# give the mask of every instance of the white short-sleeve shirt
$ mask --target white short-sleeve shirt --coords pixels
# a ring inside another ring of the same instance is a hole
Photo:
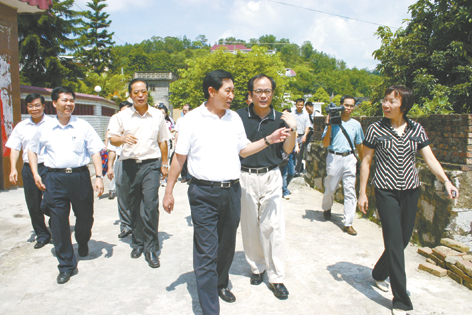
[[[133,106],[114,115],[110,120],[108,128],[108,137],[125,135],[130,134],[138,138],[138,142],[133,145],[124,143],[122,151],[119,160],[134,159],[144,160],[148,159],[161,158],[161,153],[159,143],[166,141],[171,139],[171,133],[166,125],[165,118],[161,111],[148,105],[148,110],[144,115],[140,115]]]
[[[179,155],[187,155],[189,174],[198,179],[213,181],[225,181],[239,179],[241,170],[239,152],[247,146],[250,142],[247,138],[243,124],[239,115],[235,112],[227,109],[225,114],[221,119],[216,115],[209,112],[204,101],[202,105],[185,115],[185,123],[180,125],[179,138],[175,151]]]
[[[22,121],[17,124],[7,142],[5,147],[19,151],[23,150],[22,155],[23,162],[29,163],[28,154],[28,143],[33,137],[40,126],[49,121],[53,119],[44,114],[42,120],[36,125],[31,118]],[[44,148],[38,155],[38,163],[44,163],[44,158],[43,156],[44,152]]]
[[[105,146],[93,127],[86,121],[71,115],[69,123],[65,126],[61,125],[57,118],[50,120],[41,126],[30,141],[28,145],[28,149],[37,154],[44,149],[44,165],[51,168],[74,168],[87,165],[90,161],[90,157],[96,153],[100,152]]]

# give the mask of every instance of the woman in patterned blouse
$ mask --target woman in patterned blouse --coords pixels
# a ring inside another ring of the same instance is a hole
[[[361,212],[365,213],[368,208],[368,201],[366,190],[372,160],[375,151],[376,157],[376,169],[372,183],[375,190],[376,204],[382,226],[385,250],[373,269],[372,274],[376,284],[382,291],[388,291],[388,286],[385,281],[389,276],[393,295],[393,301],[392,314],[407,314],[406,311],[414,309],[406,289],[406,278],[404,254],[404,249],[408,244],[414,227],[418,203],[420,182],[416,165],[416,151],[420,152],[429,168],[444,185],[450,198],[456,198],[460,195],[458,190],[447,177],[442,167],[435,157],[430,147],[430,142],[422,126],[406,117],[414,102],[414,96],[411,90],[401,85],[394,85],[387,89],[382,104],[384,118],[368,127],[364,142],[363,157],[360,175],[360,189],[358,203]]]

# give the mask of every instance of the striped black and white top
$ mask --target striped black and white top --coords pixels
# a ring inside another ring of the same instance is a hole
[[[375,149],[376,161],[377,165],[372,184],[377,188],[385,189],[402,190],[417,188],[420,184],[418,173],[416,166],[416,151],[425,147],[431,143],[423,127],[417,122],[407,119],[407,125],[402,136],[399,136],[390,123],[390,119],[384,118],[383,119],[370,125],[367,130],[363,144],[371,149]]]

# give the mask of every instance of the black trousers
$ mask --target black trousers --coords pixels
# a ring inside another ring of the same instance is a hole
[[[132,230],[131,223],[131,213],[129,209],[128,203],[129,181],[123,181],[123,161],[117,160],[114,165],[116,185],[118,212],[121,224],[120,225],[120,231],[128,231]]]
[[[235,253],[236,234],[240,219],[241,205],[241,188],[239,182],[228,188],[224,188],[198,185],[191,181],[188,191],[188,195],[194,227],[194,240],[193,259],[199,299],[204,314],[219,314],[219,300],[217,288],[226,288],[229,283],[229,272]]]
[[[160,161],[156,159],[150,160],[145,160],[141,163],[136,163],[135,160],[123,160],[123,182],[127,183],[126,186],[128,193],[128,201],[131,217],[133,248],[140,248],[147,252],[155,252],[159,251],[158,229],[159,211],[158,207],[159,203],[158,195],[158,191],[160,183]],[[144,205],[140,208],[142,201]]]
[[[75,238],[79,246],[86,245],[91,238],[93,222],[93,203],[94,203],[93,190],[89,172],[87,168],[85,171],[70,173],[53,172],[49,170],[44,183],[47,189],[44,193],[44,201],[46,205],[50,210],[51,220],[51,227],[56,254],[59,263],[58,268],[60,272],[72,272],[77,266],[77,262],[72,245],[69,217],[71,204],[76,218],[75,231]]]
[[[296,166],[295,170],[298,174],[299,173],[303,171],[303,165],[302,160],[305,159],[306,151],[308,145],[311,141],[311,139],[313,135],[313,131],[309,131],[308,135],[307,133],[307,138],[305,142],[303,143],[302,144],[300,139],[301,146],[300,144],[300,149],[297,155],[296,156]]]
[[[31,169],[28,163],[24,163],[23,167],[21,172],[23,181],[25,198],[32,224],[34,230],[36,235],[36,242],[43,242],[48,241],[51,237],[50,232],[49,232],[45,223],[45,219],[44,214],[41,209],[41,206],[43,194],[41,190],[36,186]],[[47,173],[47,166],[46,168],[42,162],[38,166],[38,171],[44,183]]]
[[[384,244],[385,250],[373,269],[372,274],[373,278],[378,281],[383,281],[389,277],[393,295],[393,309],[412,310],[413,308],[411,301],[407,293],[404,250],[408,244],[414,228],[417,210],[417,206],[419,197],[419,188],[400,191],[401,190],[390,190],[375,188],[375,192],[377,207],[382,226]]]

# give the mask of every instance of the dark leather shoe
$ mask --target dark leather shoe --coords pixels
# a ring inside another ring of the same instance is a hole
[[[123,232],[122,230],[118,236],[118,238],[123,238],[131,234],[132,234],[132,230],[123,230]]]
[[[353,236],[357,235],[357,231],[351,226],[345,226],[343,229],[343,231],[349,234],[349,235],[353,235]]]
[[[60,272],[56,279],[58,284],[63,284],[69,281],[71,276],[73,272],[74,271],[69,271],[71,272]]]
[[[265,271],[261,272],[263,273],[257,274],[252,273],[250,280],[251,285],[258,285],[262,283],[263,282],[263,278]]]
[[[135,259],[139,258],[142,254],[143,250],[142,248],[134,248],[131,253],[131,258]]]
[[[79,245],[78,249],[78,253],[80,257],[86,257],[88,255],[89,251],[89,249],[88,244],[83,244],[85,245]]]
[[[269,283],[269,287],[271,291],[272,290],[275,296],[280,299],[287,299],[289,295],[289,293],[287,289],[284,285],[283,283]]]
[[[160,267],[160,264],[159,259],[156,253],[152,252],[146,252],[145,255],[145,259],[148,263],[151,268],[156,268]]]
[[[47,241],[40,241],[36,242],[35,246],[34,244],[34,249],[39,249],[43,247],[50,242],[50,239],[45,240]]]
[[[331,218],[331,209],[325,211],[324,210],[323,215],[326,220],[330,220]]]
[[[218,289],[218,294],[220,298],[226,302],[231,303],[235,302],[236,300],[235,296],[234,295],[228,288],[220,288],[222,289]]]

